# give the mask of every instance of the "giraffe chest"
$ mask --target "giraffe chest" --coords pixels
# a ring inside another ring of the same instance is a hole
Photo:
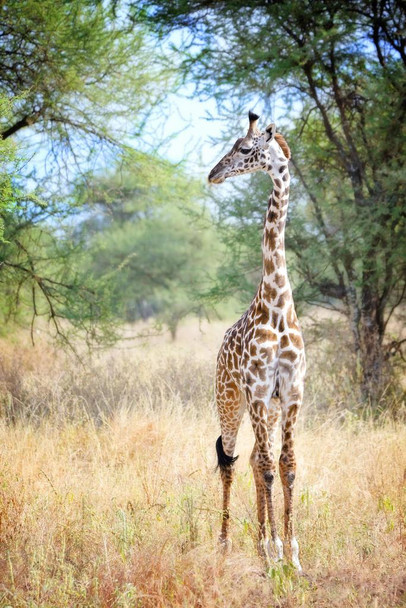
[[[241,390],[251,386],[258,392],[273,392],[276,383],[281,380],[292,382],[297,377],[304,375],[304,355],[303,342],[296,316],[291,310],[279,311],[269,311],[267,316],[258,318],[258,307],[254,307],[243,316],[227,333],[219,356],[225,367]]]

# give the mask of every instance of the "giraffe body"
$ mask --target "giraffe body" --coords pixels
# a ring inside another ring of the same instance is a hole
[[[230,494],[235,462],[234,451],[238,431],[244,411],[248,409],[256,440],[250,461],[255,477],[259,526],[258,548],[267,561],[269,554],[281,560],[283,553],[301,570],[298,553],[298,545],[293,533],[292,501],[296,464],[294,452],[294,427],[302,401],[305,370],[305,359],[303,341],[293,302],[292,292],[287,274],[284,239],[290,180],[288,165],[290,151],[285,141],[272,124],[262,133],[257,128],[258,116],[249,113],[250,125],[246,137],[237,140],[230,152],[223,157],[209,174],[210,183],[221,183],[228,177],[264,169],[271,176],[274,186],[268,203],[262,243],[263,259],[262,277],[256,294],[249,308],[226,333],[218,355],[216,377],[216,398],[222,434],[216,443],[223,486],[223,516],[220,540],[224,545],[228,545]],[[276,425],[281,414],[282,448],[279,460],[279,471],[283,487],[285,511],[283,545],[277,534],[272,498],[272,490],[276,469],[273,450]],[[266,516],[269,520],[272,544],[268,540],[266,528]]]

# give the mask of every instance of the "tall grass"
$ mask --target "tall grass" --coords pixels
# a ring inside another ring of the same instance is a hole
[[[134,349],[100,354],[83,367],[43,344],[36,350],[5,346],[0,371],[2,414],[0,420],[0,607],[202,607],[375,607],[396,607],[406,602],[405,550],[406,546],[406,428],[400,421],[362,419],[346,388],[341,369],[343,356],[330,353],[330,372],[338,378],[328,381],[327,364],[309,349],[314,366],[308,379],[308,392],[297,439],[298,473],[295,499],[297,530],[305,576],[300,577],[285,563],[266,572],[256,553],[256,521],[255,492],[248,460],[253,441],[249,420],[244,419],[236,449],[240,454],[232,500],[232,552],[225,557],[216,550],[220,518],[220,481],[215,469],[214,443],[219,433],[212,392],[215,355],[223,330],[217,326],[203,335],[190,325],[174,346],[161,339]],[[280,529],[283,511],[281,486],[276,483],[276,504]],[[316,338],[317,354],[324,338]]]

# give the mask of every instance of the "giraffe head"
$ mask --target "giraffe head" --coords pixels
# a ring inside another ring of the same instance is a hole
[[[287,165],[290,155],[290,150],[281,134],[276,133],[276,127],[274,122],[267,126],[264,132],[258,131],[257,124],[260,117],[249,111],[249,128],[245,137],[237,139],[232,148],[217,164],[211,171],[208,177],[209,183],[222,183],[225,179],[237,175],[255,172],[259,170],[271,171],[271,176],[275,171],[275,178],[282,164]]]

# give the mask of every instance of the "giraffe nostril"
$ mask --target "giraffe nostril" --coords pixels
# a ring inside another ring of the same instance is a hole
[[[210,183],[221,183],[225,180],[224,176],[221,175],[221,168],[215,167],[210,173],[208,177],[209,184]]]

